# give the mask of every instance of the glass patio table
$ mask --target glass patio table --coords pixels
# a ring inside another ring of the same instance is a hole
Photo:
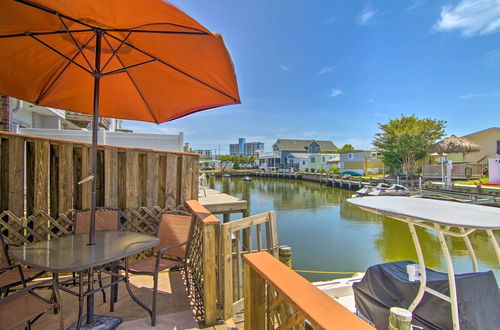
[[[447,201],[418,198],[387,196],[373,197],[350,198],[348,202],[365,210],[402,221],[408,224],[417,255],[418,262],[422,270],[425,270],[425,262],[415,227],[418,226],[433,230],[437,233],[442,252],[446,262],[450,295],[447,296],[426,286],[426,271],[421,271],[419,291],[408,309],[411,313],[421,301],[424,293],[429,293],[449,302],[451,306],[453,329],[460,329],[455,278],[451,256],[444,235],[462,238],[470,254],[473,272],[478,272],[478,265],[474,250],[468,236],[477,230],[485,230],[492,244],[499,263],[500,263],[500,249],[493,230],[500,230],[500,208]]]
[[[134,232],[113,230],[114,231],[97,231],[95,237],[96,245],[88,245],[88,233],[68,236],[61,238],[33,243],[11,249],[10,253],[14,259],[25,265],[53,273],[54,292],[59,302],[59,274],[72,272],[79,273],[79,300],[80,304],[79,317],[75,326],[78,330],[81,326],[81,318],[83,298],[87,296],[87,323],[82,327],[105,329],[114,328],[121,323],[121,318],[100,316],[94,315],[94,293],[108,287],[112,288],[111,301],[111,307],[115,298],[114,291],[119,281],[128,280],[117,274],[112,274],[112,282],[94,290],[93,268],[115,262],[157,246],[160,242],[158,238],[148,235]],[[89,279],[86,292],[82,292],[83,281],[82,274],[84,270],[89,270]],[[70,291],[66,287],[63,291]]]

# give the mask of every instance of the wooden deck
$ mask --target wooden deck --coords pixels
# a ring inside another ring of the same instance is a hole
[[[203,189],[200,189],[198,199],[199,203],[202,205],[212,213],[217,214],[244,213],[247,209],[247,201],[238,198],[225,193],[222,193],[216,190],[208,188],[205,188],[206,196],[205,195]]]

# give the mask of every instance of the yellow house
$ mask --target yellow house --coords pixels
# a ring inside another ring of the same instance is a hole
[[[465,157],[461,154],[450,154],[447,158],[457,162],[461,162],[461,161],[473,163],[487,163],[487,158],[494,157],[498,154],[500,155],[500,127],[492,127],[487,129],[486,129],[463,136],[463,137],[472,141],[478,144],[481,148],[480,152],[475,152],[466,154]]]

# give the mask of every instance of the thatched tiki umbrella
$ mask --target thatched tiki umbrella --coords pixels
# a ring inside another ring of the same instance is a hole
[[[429,153],[436,153],[441,155],[445,154],[454,153],[462,153],[464,157],[467,153],[480,151],[480,146],[474,142],[469,140],[465,138],[461,138],[454,135],[453,135],[440,141],[436,143],[429,148]]]
[[[442,181],[444,185],[444,155],[451,153],[462,153],[464,158],[467,153],[480,151],[480,146],[474,142],[469,140],[465,138],[461,138],[453,135],[440,141],[434,144],[427,150],[431,153],[435,153],[441,155],[441,161]]]

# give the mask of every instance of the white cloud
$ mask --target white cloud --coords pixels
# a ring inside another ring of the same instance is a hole
[[[291,67],[290,66],[282,65],[284,64],[280,65],[280,68],[284,71],[290,71],[291,69]]]
[[[322,75],[320,74],[325,74],[330,72],[336,69],[338,67],[336,66],[326,66],[322,68],[318,73],[318,74]]]
[[[459,99],[470,99],[482,97],[497,96],[499,96],[500,95],[500,91],[495,92],[479,93],[473,93],[465,95],[459,96]]]
[[[343,92],[343,91],[337,88],[335,88],[330,91],[329,96],[333,98],[338,96],[344,93]]]
[[[371,10],[369,7],[365,7],[360,13],[357,18],[357,24],[362,25],[367,25],[370,23],[377,13],[377,10]]]
[[[440,19],[434,24],[434,29],[438,31],[443,31],[460,30],[463,36],[470,37],[480,35],[485,35],[497,32],[500,32],[500,1],[496,0],[461,0],[455,7],[445,6],[447,7],[442,7]]]

